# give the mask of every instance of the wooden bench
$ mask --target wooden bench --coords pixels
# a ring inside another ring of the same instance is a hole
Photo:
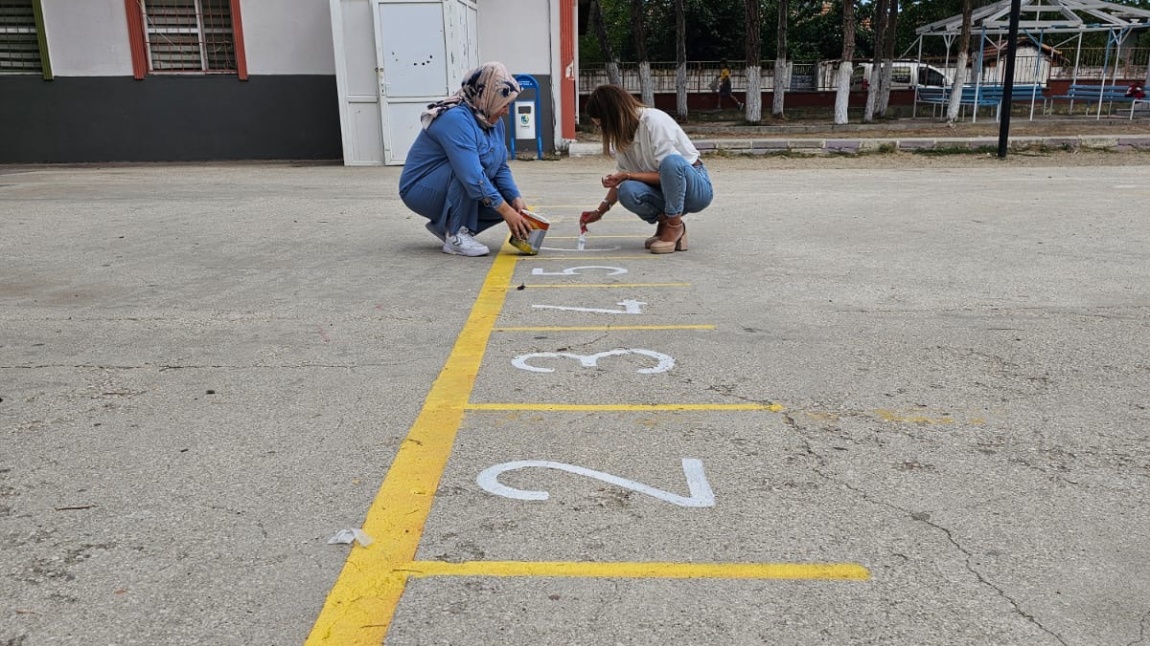
[[[1101,104],[1111,105],[1115,103],[1134,103],[1138,99],[1126,95],[1128,87],[1120,85],[1071,84],[1065,94],[1046,97],[1044,104],[1044,112],[1049,113],[1052,109],[1054,102],[1061,101],[1071,102],[1069,110],[1073,112],[1074,101],[1078,101],[1086,105],[1086,112],[1089,113],[1091,105],[1098,106],[1100,114]]]

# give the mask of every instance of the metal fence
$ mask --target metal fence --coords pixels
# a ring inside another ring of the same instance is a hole
[[[1044,84],[1051,79],[1113,79],[1146,79],[1150,48],[1115,50],[1107,51],[1103,48],[1084,48],[1079,52],[1075,50],[1062,50],[1060,58],[1052,59],[1043,57],[1035,63],[1036,58],[1019,56],[1016,62],[1015,82]],[[791,61],[789,91],[829,91],[835,89],[838,61]],[[720,61],[688,61],[685,66],[687,93],[708,93],[721,68]],[[655,93],[672,93],[676,91],[676,62],[650,62],[651,77]],[[586,95],[599,85],[608,83],[607,67],[601,63],[581,67],[579,77],[579,92]],[[639,68],[636,62],[620,62],[619,67],[623,87],[636,94],[640,91]],[[745,61],[730,61],[732,91],[741,92],[746,90]],[[774,60],[764,60],[760,66],[760,86],[763,91],[771,91],[775,88]],[[989,57],[983,63],[982,82],[1001,82],[1002,71],[1000,61]],[[931,65],[953,77],[955,59],[923,59],[921,63]]]

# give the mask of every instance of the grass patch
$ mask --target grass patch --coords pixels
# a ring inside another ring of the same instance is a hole
[[[997,146],[985,146],[970,147],[962,146],[949,146],[937,147],[926,149],[916,149],[912,151],[915,154],[927,156],[969,155],[972,154],[982,155],[989,154],[997,154]]]

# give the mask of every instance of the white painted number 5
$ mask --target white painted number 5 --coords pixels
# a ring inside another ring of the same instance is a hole
[[[486,469],[478,475],[477,482],[481,488],[490,493],[508,498],[519,500],[546,500],[550,497],[547,491],[524,490],[512,488],[500,483],[497,478],[504,472],[532,467],[556,469],[602,481],[626,489],[641,493],[681,507],[715,507],[715,496],[706,478],[701,460],[683,457],[682,465],[687,481],[690,496],[686,497],[653,487],[628,479],[574,465],[556,462],[531,460],[507,462],[495,465]]]

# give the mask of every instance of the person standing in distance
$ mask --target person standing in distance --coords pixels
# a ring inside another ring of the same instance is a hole
[[[646,240],[645,245],[652,253],[661,254],[687,250],[687,237],[683,215],[704,210],[713,200],[713,190],[710,178],[697,150],[678,123],[667,113],[644,105],[619,86],[602,84],[592,92],[586,104],[586,113],[602,133],[604,154],[615,154],[617,170],[601,179],[601,183],[609,192],[596,209],[582,212],[580,220],[584,224],[598,221],[617,202],[647,222],[656,225],[655,235]]]
[[[512,234],[526,239],[531,226],[521,213],[527,208],[509,168],[503,117],[508,114],[510,105],[520,92],[520,87],[504,65],[498,62],[488,62],[469,72],[456,93],[428,106],[421,116],[422,129],[408,153],[399,182],[399,195],[408,208],[429,220],[425,228],[443,242],[443,253],[467,256],[482,256],[490,253],[490,249],[472,236],[502,222],[506,223]]]

